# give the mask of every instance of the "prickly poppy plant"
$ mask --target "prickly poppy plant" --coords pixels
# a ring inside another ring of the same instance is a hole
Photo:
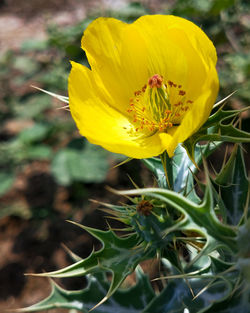
[[[68,101],[72,115],[81,133],[92,143],[100,145],[113,152],[118,152],[133,158],[139,158],[153,175],[155,180],[153,188],[137,188],[125,191],[109,190],[125,198],[121,205],[100,202],[101,209],[125,225],[119,230],[125,234],[120,237],[111,226],[105,231],[76,224],[101,242],[101,249],[94,251],[85,259],[69,251],[73,264],[57,271],[33,275],[59,278],[85,276],[88,282],[86,288],[76,291],[64,289],[51,280],[51,293],[45,300],[19,311],[30,312],[61,308],[82,312],[93,310],[98,313],[165,313],[169,312],[186,313],[229,313],[250,312],[250,248],[248,242],[250,234],[249,205],[249,186],[242,145],[250,142],[250,134],[236,127],[238,117],[242,110],[223,110],[222,105],[230,96],[215,104],[219,84],[216,69],[216,52],[212,43],[199,27],[180,17],[155,15],[142,17],[130,25],[111,18],[100,18],[91,23],[86,30],[82,39],[82,47],[86,53],[91,69],[73,62],[69,78],[69,99],[56,95],[60,100]],[[225,142],[232,142],[230,157],[226,156],[220,170],[211,174],[207,168],[206,158]],[[158,264],[157,285],[151,282],[140,263],[152,260]],[[135,272],[136,281],[134,285],[123,284],[127,277]],[[203,164],[205,180],[199,181],[196,176]]]
[[[76,63],[72,62],[72,70],[69,77],[69,104],[72,115],[82,135],[86,137],[92,143],[100,145],[113,152],[121,153],[134,158],[145,158],[159,155],[166,150],[171,158],[178,144],[184,141],[200,128],[207,119],[217,96],[219,83],[215,67],[217,59],[216,51],[212,43],[201,29],[189,21],[179,17],[173,16],[154,15],[141,17],[132,24],[127,24],[112,18],[99,18],[90,24],[84,33],[82,40],[82,48],[86,53],[91,69]]]

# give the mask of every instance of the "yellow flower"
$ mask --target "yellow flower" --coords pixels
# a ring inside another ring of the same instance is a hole
[[[215,66],[217,60],[216,51],[212,43],[201,29],[189,21],[179,17],[159,15],[141,17],[132,24],[128,24],[112,18],[98,18],[88,26],[82,39],[82,47],[86,53],[91,69],[72,61],[72,68],[69,78],[69,102],[71,113],[82,135],[86,137],[90,142],[101,146],[110,151],[123,154],[135,158],[145,158],[159,155],[166,150],[169,156],[173,156],[176,146],[184,141],[200,128],[207,119],[217,96],[219,83]]]

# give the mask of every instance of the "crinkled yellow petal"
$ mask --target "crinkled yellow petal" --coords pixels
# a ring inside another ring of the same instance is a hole
[[[122,110],[127,108],[128,99],[147,82],[148,78],[157,73],[181,85],[187,89],[188,95],[194,99],[200,94],[200,87],[206,79],[208,60],[212,60],[214,65],[216,62],[216,52],[212,43],[199,27],[185,19],[173,16],[153,15],[155,16],[144,16],[140,18],[132,24],[127,24],[112,18],[99,18],[92,22],[86,30],[82,39],[82,47],[86,52],[92,71],[96,72],[105,86],[116,100],[116,106]]]
[[[214,46],[201,29],[185,19],[173,16],[166,16],[157,15],[153,16],[144,16],[140,18],[133,24],[127,24],[112,18],[99,18],[90,24],[84,34],[82,41],[82,47],[86,52],[92,71],[97,73],[105,87],[112,95],[116,100],[116,107],[125,113],[128,104],[128,100],[136,90],[140,89],[147,82],[148,78],[157,73],[183,86],[187,91],[187,95],[195,99],[200,93],[200,87],[206,79],[208,59],[216,63],[216,54]]]
[[[203,91],[198,99],[197,98],[191,107],[190,105],[190,110],[186,113],[181,123],[178,127],[173,127],[169,132],[173,138],[169,142],[165,143],[165,148],[171,158],[174,154],[174,151],[178,144],[183,142],[198,130],[205,122],[208,118],[216,99],[219,87],[219,83],[217,73],[214,67],[212,67],[208,77]]]
[[[133,126],[127,118],[104,101],[103,94],[99,91],[104,89],[102,86],[96,86],[93,77],[92,71],[82,65],[72,62],[72,69],[69,78],[69,99],[70,109],[73,117],[81,134],[87,138],[92,143],[97,144],[112,152],[124,154],[130,157],[137,158],[145,158],[158,155],[164,151],[164,147],[158,134],[146,138],[136,139],[128,134],[128,129]]]
[[[134,93],[136,90],[140,89],[147,82],[148,76],[146,61],[145,45],[141,37],[135,28],[132,26],[112,18],[98,18],[90,24],[84,33],[82,40],[82,47],[85,51],[92,70],[101,80],[106,89],[110,92],[115,100],[115,107],[125,112],[127,108],[129,99]]]
[[[148,58],[148,63],[151,73],[157,73],[163,75],[165,79],[169,79],[182,86],[187,91],[187,95],[194,100],[200,94],[203,84],[207,78],[208,65],[212,61],[214,66],[216,59],[216,52],[212,43],[199,27],[185,19],[174,16],[153,15],[155,16],[144,16],[135,21],[134,25],[143,38],[146,45],[146,49]]]

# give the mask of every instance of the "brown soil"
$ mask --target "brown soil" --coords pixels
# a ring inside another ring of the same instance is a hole
[[[82,257],[88,256],[94,245],[98,248],[99,244],[85,232],[64,220],[69,219],[91,226],[106,228],[106,223],[101,213],[95,210],[98,205],[87,201],[86,192],[90,198],[103,201],[108,196],[103,185],[97,185],[81,186],[85,195],[76,197],[73,202],[70,198],[70,190],[58,186],[54,181],[49,171],[48,163],[36,161],[26,166],[16,180],[13,189],[0,199],[2,208],[22,212],[21,217],[17,215],[7,216],[0,219],[0,312],[7,310],[11,312],[18,308],[31,305],[47,296],[50,290],[48,279],[23,275],[27,273],[39,273],[59,269],[72,263],[62,244],[64,244]],[[0,0],[0,55],[8,50],[18,51],[23,41],[31,38],[40,39],[45,38],[46,25],[52,22],[61,26],[71,25],[81,20],[93,9],[104,10],[110,1],[100,1],[86,0],[82,1],[66,0],[52,0],[48,1],[36,0],[29,1],[9,0]],[[85,283],[84,278],[62,280],[58,282],[68,289],[81,289]],[[26,126],[24,120],[23,122],[6,125],[9,132],[14,133]],[[107,183],[114,186],[117,184],[117,171],[113,170],[107,177]],[[69,311],[60,309],[60,313]],[[52,313],[59,310],[51,310]]]

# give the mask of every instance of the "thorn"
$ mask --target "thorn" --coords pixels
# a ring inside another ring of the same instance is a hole
[[[106,190],[112,193],[117,195],[121,195],[123,196],[133,203],[136,203],[135,200],[127,195],[126,196],[126,191],[124,192],[125,191],[121,191],[111,188],[113,187],[107,186],[105,186]]]
[[[110,169],[112,169],[116,168],[129,162],[134,159],[132,158],[128,157],[130,158],[128,158],[125,160],[115,165]]]
[[[82,258],[77,255],[73,252],[63,243],[61,243],[62,248],[68,253],[73,260],[77,262],[82,260]]]
[[[93,311],[95,309],[105,302],[108,298],[106,295],[101,301],[88,311],[90,312]]]
[[[236,90],[230,94],[226,97],[215,104],[214,104],[213,108],[215,108],[221,105],[221,104],[225,104],[226,100],[227,100],[234,94],[239,90]]]
[[[30,85],[30,87],[34,88],[47,94],[53,97],[58,99],[63,102],[68,103],[69,103],[69,98],[67,97],[56,94],[43,89],[35,86],[34,85]]]
[[[211,286],[213,282],[214,284],[214,281],[218,278],[214,279],[208,283],[208,285],[206,286],[198,292],[195,296],[193,294],[193,300],[195,300],[197,298],[210,287],[210,284]]]
[[[131,175],[127,174],[128,177],[133,186],[137,189],[141,189],[140,188],[133,180],[130,176]]]
[[[122,213],[120,212],[115,211],[115,210],[103,208],[99,208],[98,210],[112,215],[118,217],[122,217]]]
[[[59,108],[56,108],[56,110],[60,110],[65,109],[67,111],[71,111],[67,108],[69,108],[69,105],[64,106]]]

